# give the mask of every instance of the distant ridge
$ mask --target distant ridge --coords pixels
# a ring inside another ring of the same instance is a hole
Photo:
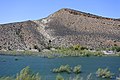
[[[12,23],[6,24],[1,24],[0,27],[0,50],[29,50],[36,49],[40,51],[43,49],[50,47],[48,46],[57,47],[68,47],[74,45],[79,44],[82,46],[86,46],[86,47],[95,49],[98,48],[105,48],[115,46],[120,46],[120,19],[108,18],[87,13],[71,9],[65,8],[63,8],[45,18],[37,20],[32,20],[21,22]]]

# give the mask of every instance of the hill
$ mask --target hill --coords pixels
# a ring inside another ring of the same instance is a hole
[[[115,46],[120,46],[120,19],[116,19],[103,17],[84,12],[78,11],[71,9],[64,8],[52,14],[45,18],[37,20],[31,20],[23,22],[19,22],[6,24],[1,24],[0,27],[0,50],[4,50],[2,49],[9,50],[24,50],[37,49],[40,51],[45,48],[47,48],[50,46],[55,47],[59,47],[63,46],[64,47],[68,47],[74,45],[79,44],[82,46],[86,46],[86,47],[95,49],[98,48],[105,48]]]

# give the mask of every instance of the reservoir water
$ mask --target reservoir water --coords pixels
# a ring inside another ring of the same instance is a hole
[[[80,75],[84,77],[85,77],[90,73],[92,73],[93,76],[95,76],[95,73],[97,69],[101,67],[102,68],[106,68],[106,67],[110,69],[111,71],[117,75],[119,74],[118,69],[120,66],[120,57],[70,57],[56,58],[50,59],[46,58],[42,58],[38,56],[7,56],[1,55],[0,58],[0,76],[11,76],[16,75],[16,73],[20,72],[20,70],[27,66],[29,66],[30,67],[32,71],[37,72],[39,72],[43,79],[44,77],[44,80],[55,80],[55,75],[56,77],[57,73],[53,73],[52,70],[52,69],[61,66],[59,65],[63,65],[67,64],[71,66],[72,67],[76,66],[77,65],[81,65],[82,67],[82,73]],[[74,76],[73,72],[72,74],[69,74],[63,73],[60,75],[63,75],[65,77]],[[100,80],[102,79],[97,79],[96,77],[96,80]],[[17,57],[17,61],[16,59]],[[113,80],[115,80],[114,78]]]

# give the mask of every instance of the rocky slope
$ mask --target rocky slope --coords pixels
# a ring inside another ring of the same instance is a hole
[[[70,9],[65,8],[58,11],[43,19],[31,21],[20,22],[16,23],[4,24],[0,25],[0,50],[4,50],[2,49],[9,50],[18,50],[16,49],[25,50],[36,49],[41,50],[50,46],[56,47],[61,46],[66,47],[77,44],[91,48],[104,48],[114,46],[120,46],[120,19],[105,18],[105,17],[98,16],[88,13],[86,13]]]

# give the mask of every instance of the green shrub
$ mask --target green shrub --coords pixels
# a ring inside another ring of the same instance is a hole
[[[58,68],[54,68],[53,71],[53,72],[57,73],[64,72],[71,73],[71,67],[68,65],[62,65]]]
[[[78,50],[82,48],[81,47],[78,43],[77,45],[74,45],[73,48],[74,50]]]
[[[41,80],[41,78],[38,72],[37,74],[32,73],[32,72],[28,66],[24,68],[20,71],[21,72],[17,74],[16,77],[17,78],[9,77],[10,76],[6,77],[1,77],[0,80]]]
[[[113,74],[113,72],[112,74],[108,68],[102,69],[103,68],[99,68],[96,72],[96,73],[98,77],[107,78],[112,78]]]
[[[120,68],[118,69],[119,71],[120,73]]]
[[[97,56],[103,56],[105,54],[103,52],[97,51],[92,53],[94,54],[92,55]]]
[[[78,65],[73,68],[73,72],[77,74],[81,73],[81,65]]]
[[[81,50],[88,50],[88,48],[83,46],[82,45]]]
[[[0,80],[16,80],[12,77],[11,77],[7,76],[9,77],[1,77]]]
[[[118,46],[113,46],[112,49],[114,51],[120,52],[120,47]]]
[[[53,72],[58,73],[64,72],[71,73],[72,71],[76,74],[82,73],[81,72],[81,65],[78,65],[76,66],[72,69],[73,68],[68,65],[62,65],[58,68],[54,68],[53,71]]]
[[[120,57],[120,53],[119,51],[116,55]]]
[[[41,80],[40,76],[37,72],[37,74],[33,74],[29,67],[28,66],[24,68],[20,71],[21,72],[17,74],[16,79],[17,80]]]
[[[64,80],[64,79],[59,73],[56,77],[56,80]]]

